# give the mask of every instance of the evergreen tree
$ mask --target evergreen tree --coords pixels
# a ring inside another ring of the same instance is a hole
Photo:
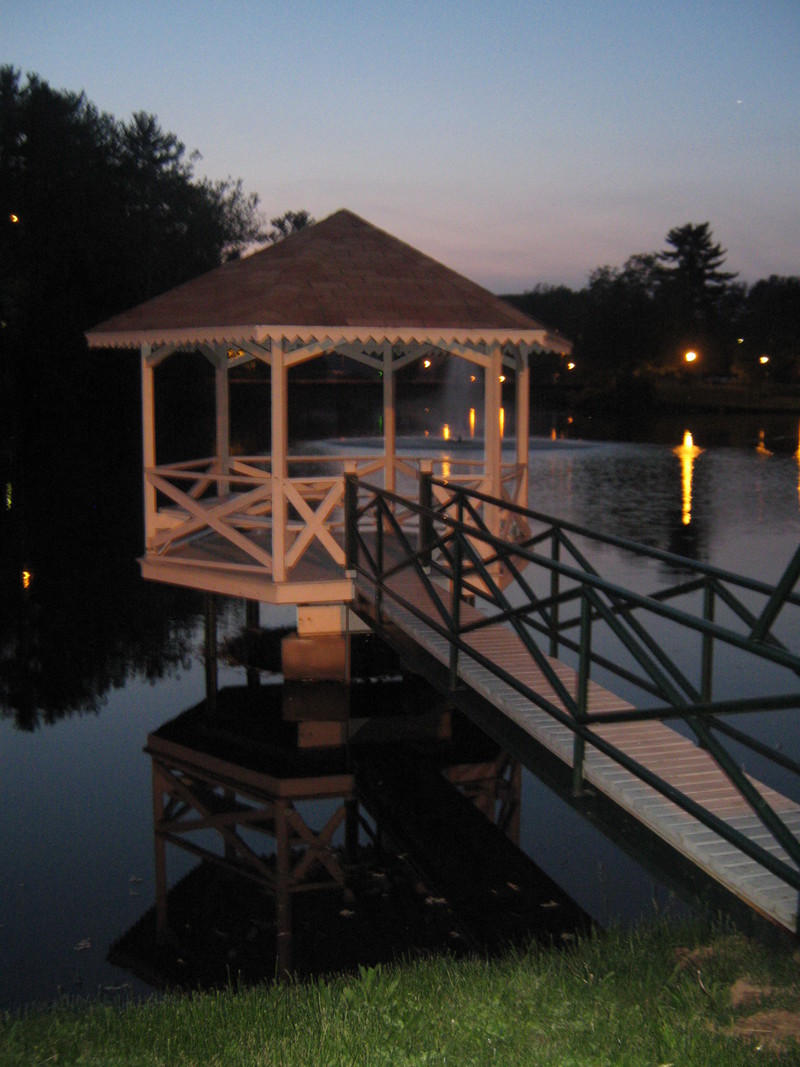
[[[703,373],[724,373],[732,359],[731,332],[727,329],[722,312],[730,291],[730,282],[738,275],[721,269],[727,253],[719,244],[714,242],[709,222],[700,224],[688,223],[670,230],[666,238],[669,247],[658,254],[661,265],[659,301],[663,310],[665,326],[665,344],[662,354],[667,365],[680,359],[687,348],[701,349]]]

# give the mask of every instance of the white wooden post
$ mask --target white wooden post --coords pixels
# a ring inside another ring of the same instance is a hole
[[[502,373],[502,348],[496,343],[489,352],[490,360],[485,373],[485,409],[484,413],[485,455],[485,477],[488,495],[500,498],[501,493],[501,447],[500,426],[501,388],[500,377]],[[487,509],[485,519],[491,532],[497,534],[499,530],[499,512],[497,508],[492,507]]]
[[[218,350],[215,366],[216,431],[216,454],[221,475],[229,473],[230,452],[229,382],[228,378],[227,349],[223,346],[221,351]],[[227,495],[230,490],[228,482],[223,482],[219,487],[219,496]]]
[[[521,345],[517,361],[516,382],[516,461],[519,472],[519,478],[516,502],[523,507],[528,507],[528,467],[529,457],[530,387],[529,350],[527,346]]]
[[[396,387],[393,363],[392,346],[388,341],[384,346],[383,355],[383,427],[385,464],[384,471],[384,487],[391,492],[395,492],[396,480],[395,462],[396,452]]]
[[[152,347],[148,344],[141,344],[141,391],[142,413],[142,436],[144,484],[145,543],[146,547],[151,543],[156,531],[157,500],[155,487],[148,482],[147,471],[156,465],[156,456],[154,394],[154,368],[150,361]]]
[[[272,526],[272,566],[274,583],[286,581],[285,557],[286,553],[286,501],[284,491],[284,481],[287,476],[288,427],[287,374],[284,358],[284,345],[282,337],[271,337],[271,438]]]

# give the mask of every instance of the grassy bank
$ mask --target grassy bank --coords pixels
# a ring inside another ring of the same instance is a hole
[[[800,1048],[791,1035],[800,1032],[800,956],[795,945],[768,946],[733,933],[678,930],[665,925],[576,942],[562,951],[519,953],[491,963],[436,958],[305,985],[283,985],[223,993],[183,995],[126,1006],[63,1004],[45,1012],[3,1017],[0,1023],[0,1065],[8,1065],[203,1065],[427,1064],[654,1065],[733,1067],[738,1064],[800,1064]]]

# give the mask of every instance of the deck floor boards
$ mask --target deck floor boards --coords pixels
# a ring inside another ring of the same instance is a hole
[[[794,932],[798,932],[798,894],[789,885],[606,755],[587,745],[584,766],[584,779],[752,907]],[[664,722],[650,721],[643,723],[615,723],[596,728],[595,732],[789,865],[789,857],[709,754]],[[564,762],[572,767],[574,743],[572,731],[479,663],[463,654],[459,656],[458,677]],[[541,668],[532,659],[518,635],[506,625],[496,624],[469,632],[465,642],[561,710],[565,707]],[[387,595],[382,608],[385,617],[442,663],[449,664],[449,641]],[[421,581],[406,571],[391,578],[390,589],[422,612],[431,612],[432,600]],[[795,835],[800,831],[800,805],[752,778],[752,782]],[[628,710],[633,706],[591,681],[589,689],[589,708],[592,712]],[[577,692],[577,673],[563,662],[546,657],[549,665],[568,693]],[[480,621],[481,615],[475,607],[461,604],[461,624]],[[362,578],[357,581],[361,592],[369,599],[372,590]]]

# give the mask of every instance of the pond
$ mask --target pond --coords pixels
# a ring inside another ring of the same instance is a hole
[[[106,959],[110,946],[154,904],[154,885],[150,761],[142,750],[148,733],[201,700],[204,693],[202,599],[191,592],[142,583],[134,560],[140,550],[141,518],[136,471],[115,480],[92,479],[90,489],[73,469],[70,476],[21,486],[3,472],[2,555],[3,611],[0,632],[0,1009],[71,994],[148,993],[151,987]],[[604,430],[562,413],[535,412],[530,458],[530,506],[564,519],[774,582],[800,543],[800,458],[797,418],[683,417],[653,422],[644,441],[603,440]],[[524,850],[598,922],[632,921],[670,903],[670,892],[527,773],[523,778],[520,841]],[[622,551],[606,548],[600,561],[604,575],[622,583],[640,579],[639,564]],[[787,749],[800,757],[800,730],[782,718],[774,725]],[[243,623],[240,605],[224,606],[220,631],[234,633]],[[291,608],[262,613],[262,623],[278,627],[293,624]],[[180,878],[194,863],[184,856],[169,861],[170,883]],[[220,683],[241,682],[241,672],[222,666]],[[330,440],[321,447],[337,452],[348,443]]]

